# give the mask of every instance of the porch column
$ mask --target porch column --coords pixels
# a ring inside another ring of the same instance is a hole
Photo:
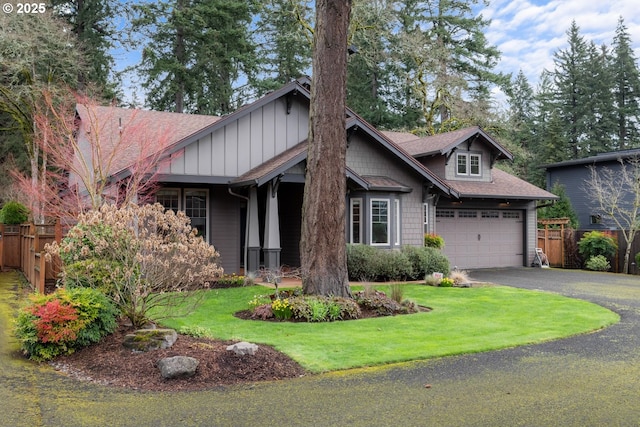
[[[247,250],[245,266],[245,274],[256,272],[260,266],[260,246],[259,225],[258,202],[257,187],[251,187],[249,191],[249,199],[247,207],[246,230],[246,245]]]
[[[264,241],[264,267],[271,270],[277,270],[280,266],[280,255],[281,251],[280,242],[279,217],[277,190],[278,185],[271,181],[268,185],[267,191],[266,206],[265,228]]]

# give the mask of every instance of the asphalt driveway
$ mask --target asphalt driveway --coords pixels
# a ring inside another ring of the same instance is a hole
[[[177,393],[155,393],[127,391],[73,381],[54,373],[47,367],[35,368],[12,357],[15,346],[6,335],[11,288],[0,281],[0,365],[0,400],[3,408],[0,425],[7,426],[273,426],[590,426],[640,426],[640,281],[639,277],[548,269],[474,270],[471,275],[475,280],[554,292],[598,303],[620,314],[621,322],[601,331],[547,343],[504,350],[386,367],[340,372],[285,381],[238,387],[223,387],[203,392]]]

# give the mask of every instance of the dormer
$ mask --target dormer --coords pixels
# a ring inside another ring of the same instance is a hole
[[[421,138],[411,134],[392,132],[384,132],[388,137],[396,142],[410,154],[431,170],[447,181],[469,181],[492,182],[492,169],[497,159],[513,159],[513,155],[504,147],[488,135],[487,135],[478,125],[451,132]]]

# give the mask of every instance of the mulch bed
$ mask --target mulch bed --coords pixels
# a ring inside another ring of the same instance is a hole
[[[217,386],[292,378],[303,376],[306,372],[297,362],[268,346],[260,344],[255,355],[239,356],[225,348],[234,342],[180,335],[172,348],[141,353],[135,353],[123,347],[122,343],[125,335],[133,331],[130,327],[121,325],[117,331],[107,337],[99,343],[83,349],[71,355],[60,357],[49,363],[57,370],[77,379],[106,385],[130,388],[136,390],[165,391],[188,391],[209,389]],[[199,362],[195,377],[167,380],[162,378],[156,364],[159,359],[178,355],[195,357]]]

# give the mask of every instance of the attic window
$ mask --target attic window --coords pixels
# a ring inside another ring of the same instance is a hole
[[[481,154],[463,153],[456,153],[456,175],[475,176],[481,176]]]

